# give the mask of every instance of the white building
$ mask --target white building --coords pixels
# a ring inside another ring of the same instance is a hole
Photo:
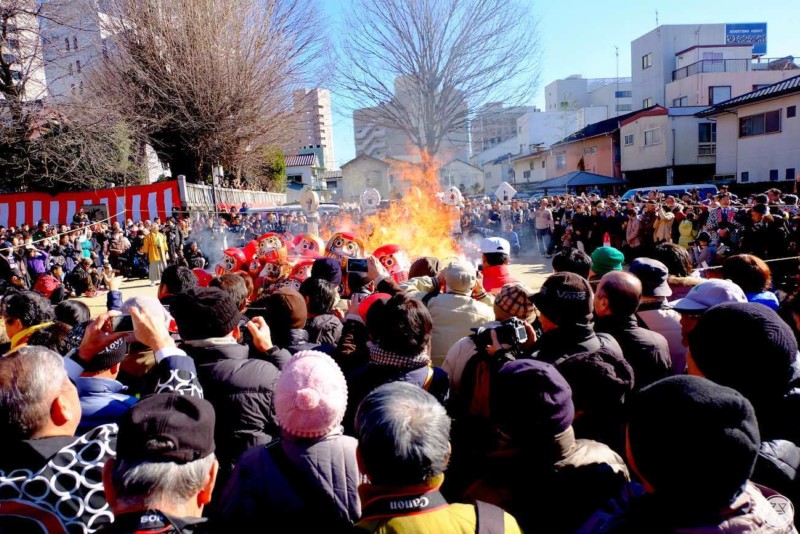
[[[708,87],[731,86],[730,96],[737,96],[738,85],[742,85],[752,90],[752,86],[778,81],[768,75],[761,77],[757,74],[740,74],[750,71],[762,70],[765,61],[751,63],[752,58],[760,58],[766,54],[767,23],[753,23],[731,24],[662,25],[631,42],[632,97],[633,109],[643,109],[654,105],[669,106],[708,105]],[[713,77],[704,82],[694,76],[708,73],[735,73],[735,76]],[[692,78],[671,88],[667,87],[686,78]],[[712,98],[718,101],[724,95],[720,92]],[[734,84],[733,79],[742,80]]]
[[[451,187],[456,187],[460,189],[464,195],[470,196],[479,194],[484,192],[484,175],[482,169],[478,168],[463,160],[455,159],[440,169],[440,180],[443,190],[447,190]]]
[[[84,90],[84,81],[89,71],[107,54],[116,24],[112,15],[103,11],[98,0],[49,0],[43,3],[43,12],[47,15],[40,18],[44,51],[44,60],[49,96],[57,100],[80,98]]]
[[[361,194],[367,189],[372,188],[377,189],[383,199],[391,198],[390,164],[377,158],[363,154],[341,165],[341,178],[338,191],[340,200],[347,203],[359,203]]]
[[[800,104],[800,75],[792,78],[729,100],[698,114],[716,121],[716,172],[719,177],[731,178],[735,177],[738,183],[794,181],[800,171],[800,118],[796,115]]]
[[[706,107],[694,107],[666,108],[658,106],[631,116],[620,123],[621,155],[621,169],[631,186],[660,185],[675,183],[701,183],[711,180],[715,172],[716,134],[716,123],[712,120],[695,116],[696,112],[703,111]]]
[[[411,140],[403,131],[389,123],[382,117],[381,106],[400,105],[413,117],[419,105],[409,82],[397,77],[395,81],[395,104],[390,103],[375,107],[358,109],[353,111],[354,133],[356,148],[356,156],[367,155],[377,158],[395,158],[403,160],[418,158],[418,152]],[[466,121],[467,111],[467,104],[464,94],[459,94],[452,100],[460,102],[465,119],[463,126],[446,133],[441,143],[437,157],[441,162],[448,162],[454,159],[468,159],[469,155],[468,130]]]
[[[606,109],[606,119],[632,111],[631,78],[606,78],[588,79],[576,74],[563,79],[555,80],[545,87],[545,111],[574,110],[582,108],[600,107]]]
[[[292,154],[313,151],[318,155],[320,165],[327,169],[339,168],[335,158],[333,134],[333,125],[330,90],[321,88],[301,89],[293,92],[293,106],[295,113],[295,121],[292,127],[291,137],[284,149],[285,153]]]
[[[39,21],[32,13],[36,12],[36,0],[18,0],[13,7],[9,7],[9,12],[12,16],[0,22],[0,26],[6,37],[0,46],[3,60],[8,66],[13,83],[18,89],[20,84],[24,84],[22,98],[28,102],[40,100],[47,96],[47,90],[46,77],[44,69],[42,44],[40,34]]]
[[[292,190],[301,191],[305,189],[322,190],[326,188],[325,182],[318,180],[317,176],[321,169],[317,156],[314,154],[305,154],[303,155],[292,155],[285,158],[286,173],[287,179],[287,196]]]
[[[476,154],[503,143],[517,135],[517,119],[527,113],[538,111],[534,106],[521,106],[505,107],[502,102],[487,103],[479,109],[470,123],[471,154]]]

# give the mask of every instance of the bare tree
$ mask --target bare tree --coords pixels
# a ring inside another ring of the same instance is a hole
[[[107,0],[111,33],[106,60],[93,72],[90,90],[110,108],[120,110],[170,164],[173,174],[184,174],[193,179],[204,179],[216,163],[239,170],[257,168],[262,162],[264,147],[279,146],[287,136],[293,116],[292,90],[317,80],[323,48],[318,9],[303,0]]]
[[[452,135],[466,143],[466,131],[471,111],[491,101],[523,102],[530,98],[538,78],[539,55],[535,21],[530,11],[515,0],[353,0],[342,33],[338,77],[340,93],[351,98],[354,107],[363,107],[360,113],[374,122],[403,132],[421,152],[437,156],[448,137]]]

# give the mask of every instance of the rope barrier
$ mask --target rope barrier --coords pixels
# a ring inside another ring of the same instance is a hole
[[[84,231],[83,229],[72,229],[68,231],[49,236],[13,247],[0,248],[0,252],[9,250],[13,251],[14,249],[23,248],[27,245],[39,243],[53,239],[58,239],[62,236]],[[126,211],[122,211],[100,220],[92,221],[87,224],[86,228],[94,224],[100,224],[116,218],[120,215],[124,215]]]

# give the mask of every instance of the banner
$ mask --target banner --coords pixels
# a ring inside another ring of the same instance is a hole
[[[767,54],[767,23],[730,23],[726,25],[726,44],[750,44],[753,46],[751,55],[760,56]]]

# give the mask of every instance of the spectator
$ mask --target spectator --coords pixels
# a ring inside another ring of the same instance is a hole
[[[366,345],[369,352],[369,363],[347,374],[349,396],[348,411],[345,416],[345,430],[351,429],[359,402],[377,387],[385,383],[397,381],[408,382],[427,391],[444,404],[449,399],[449,382],[446,374],[442,369],[432,366],[428,350],[431,337],[432,324],[430,312],[419,300],[400,293],[385,301],[379,300],[372,304],[367,313],[366,328],[370,341],[364,338],[354,341],[359,345]]]
[[[168,533],[187,533],[200,531],[206,521],[202,516],[204,505],[209,504],[216,481],[219,465],[214,454],[215,413],[210,403],[202,399],[168,393],[148,396],[129,411],[120,424],[116,458],[109,459],[104,467],[103,485],[114,515],[114,523],[102,532],[128,534],[149,532]]]
[[[642,225],[635,209],[629,209],[625,212],[628,218],[626,228],[626,242],[627,246],[626,253],[626,258],[629,263],[641,254],[641,249],[643,241],[643,234]]]
[[[538,253],[542,256],[547,255],[548,257],[552,256],[554,247],[553,238],[553,234],[555,227],[552,211],[547,206],[547,201],[543,199],[539,203],[538,207],[534,210],[531,216],[534,222],[535,236],[535,241]]]
[[[552,264],[553,272],[558,273],[569,272],[577,274],[582,277],[588,279],[592,268],[592,258],[587,254],[575,248],[565,248],[553,257]]]
[[[559,273],[550,276],[543,284],[539,292],[532,296],[531,300],[538,310],[543,332],[537,339],[531,328],[528,332],[528,343],[526,348],[531,357],[557,366],[563,360],[575,354],[586,352],[593,352],[605,347],[616,354],[622,355],[619,345],[611,336],[595,334],[592,321],[593,303],[593,292],[587,280],[573,273]]]
[[[731,281],[741,287],[749,302],[755,302],[766,306],[775,311],[779,309],[780,304],[776,295],[769,290],[772,285],[772,276],[768,265],[761,259],[755,256],[747,254],[741,254],[728,257],[723,263],[722,269],[724,278]]]
[[[592,265],[589,278],[590,282],[595,283],[607,273],[614,271],[621,271],[624,260],[624,255],[618,250],[612,247],[600,246],[591,253]]]
[[[636,316],[642,294],[642,284],[633,274],[621,272],[609,272],[601,278],[594,300],[595,319],[595,331],[611,335],[620,345],[623,355],[633,369],[636,382],[636,389],[640,389],[660,379],[672,374],[672,364],[667,340],[660,334],[639,326]]]
[[[486,304],[475,300],[472,296],[477,280],[477,273],[472,265],[462,261],[457,261],[450,264],[443,272],[446,286],[445,293],[431,298],[427,304],[432,321],[431,342],[431,359],[434,365],[441,366],[450,348],[460,339],[469,334],[471,328],[481,326],[495,319],[492,308]]]
[[[591,439],[606,444],[619,454],[625,456],[625,402],[635,385],[634,372],[630,365],[624,358],[605,349],[575,355],[561,363],[558,369],[572,388],[572,397],[575,410],[575,418],[572,425],[577,438]]]
[[[309,342],[309,333],[304,329],[308,318],[306,303],[302,295],[293,288],[284,287],[277,290],[261,301],[265,309],[264,318],[269,329],[273,345],[287,351],[291,354],[304,350],[314,350],[318,345]]]
[[[246,284],[243,278],[235,274],[230,273],[214,277],[208,287],[216,287],[228,293],[234,300],[240,312],[244,312],[247,307],[249,294]]]
[[[54,311],[55,320],[65,323],[73,327],[81,323],[88,321],[91,317],[89,308],[85,303],[75,300],[68,300],[62,302],[55,306]]]
[[[480,248],[482,259],[483,286],[488,293],[493,294],[498,292],[501,287],[508,283],[518,281],[510,273],[508,269],[510,250],[510,245],[507,240],[500,238],[493,237],[484,239],[481,243]]]
[[[30,244],[25,246],[28,271],[32,282],[35,282],[37,278],[47,272],[50,255],[46,251],[37,249],[34,245]]]
[[[627,492],[617,501],[608,504],[578,531],[604,534],[630,532],[756,532],[793,533],[792,518],[778,516],[760,489],[749,481],[758,454],[759,434],[755,413],[749,402],[738,392],[698,377],[676,376],[658,382],[643,390],[631,400],[628,422],[628,461],[644,486]],[[685,450],[689,441],[692,454],[675,454],[679,450]]]
[[[450,454],[450,420],[445,410],[434,397],[419,388],[404,383],[390,383],[373,390],[359,406],[356,423],[360,464],[369,482],[363,483],[359,489],[362,500],[362,517],[356,526],[366,532],[441,532],[471,534],[476,532],[479,524],[496,532],[519,533],[520,529],[513,518],[492,506],[481,503],[474,506],[463,504],[448,504],[439,491]]]
[[[740,287],[732,282],[727,280],[712,279],[697,285],[682,299],[672,302],[670,307],[682,315],[680,319],[682,342],[685,347],[689,347],[688,336],[704,313],[712,307],[719,304],[735,302],[747,302],[746,296]]]
[[[344,376],[335,362],[327,355],[314,351],[302,351],[297,353],[282,371],[275,388],[275,404],[277,417],[281,424],[281,437],[267,446],[254,448],[244,453],[224,491],[219,508],[221,523],[236,531],[248,531],[252,525],[279,522],[299,531],[349,532],[361,513],[358,486],[360,475],[356,459],[356,439],[342,434],[341,422],[347,405],[347,388]]]
[[[2,301],[2,315],[4,322],[6,334],[11,343],[8,350],[13,351],[25,345],[29,336],[38,329],[48,326],[54,319],[53,308],[49,301],[37,292],[28,291],[19,293],[13,293],[4,297]]]
[[[69,325],[56,320],[48,326],[40,329],[32,333],[28,340],[27,345],[44,347],[59,354],[65,354],[71,349],[72,345],[68,337],[73,327]]]
[[[164,269],[160,279],[157,295],[160,302],[166,306],[170,306],[176,295],[186,292],[198,285],[198,278],[192,270],[182,266],[172,265]]]
[[[338,316],[334,315],[335,306],[338,300],[337,288],[331,283],[321,279],[310,277],[301,283],[300,294],[304,297],[307,309],[308,319],[305,325],[305,329],[309,334],[309,343],[336,346],[342,333],[343,325]]]
[[[501,238],[509,242],[511,255],[512,257],[517,258],[519,257],[520,249],[520,242],[518,234],[513,230],[513,224],[509,223],[504,226],[504,230],[501,234]]]
[[[68,297],[67,293],[62,282],[63,267],[57,264],[51,266],[48,272],[44,273],[37,277],[35,284],[34,282],[33,290],[39,293],[49,300],[53,305],[57,305]]]
[[[229,473],[238,457],[247,449],[268,443],[278,435],[278,426],[273,409],[274,384],[279,373],[275,365],[266,361],[249,358],[249,348],[237,343],[239,316],[238,307],[231,296],[218,288],[203,288],[197,287],[176,295],[170,310],[176,321],[179,333],[183,341],[183,347],[196,363],[200,382],[208,399],[218,413],[226,415],[218,421],[215,437],[217,452],[222,468]]]
[[[673,294],[667,296],[674,300],[685,297],[692,288],[703,280],[693,271],[691,256],[685,248],[673,243],[662,243],[656,246],[653,259],[657,260],[666,266],[668,273],[668,278],[667,283]]]
[[[629,272],[640,280],[642,287],[642,294],[639,307],[636,313],[637,320],[646,328],[660,334],[667,340],[674,374],[684,374],[686,363],[686,347],[682,341],[681,326],[681,314],[670,307],[667,300],[672,295],[672,290],[668,284],[669,274],[666,265],[654,259],[641,257],[634,260],[631,265]],[[659,246],[673,246],[663,244]]]
[[[800,503],[800,481],[796,469],[800,455],[800,428],[794,415],[800,405],[800,391],[798,387],[798,366],[797,343],[791,328],[773,311],[754,303],[729,303],[716,306],[706,312],[689,335],[690,356],[688,369],[690,374],[705,377],[719,384],[735,389],[747,398],[755,409],[761,438],[761,444],[753,480],[785,494],[797,507]],[[736,334],[720,336],[720,331]]]
[[[572,426],[575,413],[571,390],[564,378],[551,364],[533,360],[517,360],[505,364],[498,374],[496,385],[491,391],[492,418],[503,436],[497,450],[479,463],[479,478],[466,493],[471,500],[485,500],[508,511],[517,518],[522,529],[528,532],[571,533],[601,505],[620,491],[630,475],[621,457],[603,444],[588,440],[576,440]]]

